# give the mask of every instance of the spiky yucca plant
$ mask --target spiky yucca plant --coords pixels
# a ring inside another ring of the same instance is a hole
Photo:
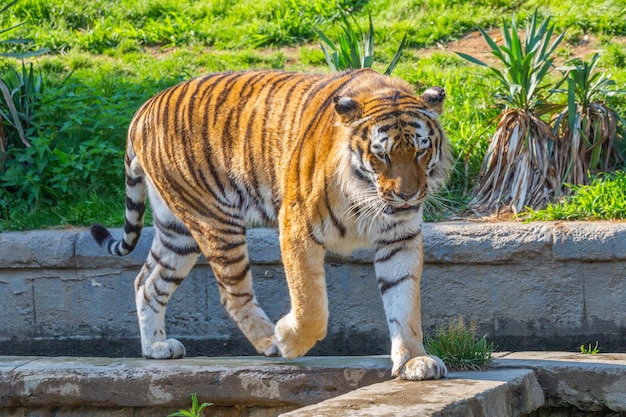
[[[551,93],[549,86],[544,82],[553,64],[551,56],[565,34],[560,34],[551,42],[554,29],[549,17],[539,24],[536,9],[530,21],[526,26],[524,40],[520,39],[516,20],[514,15],[510,26],[503,18],[502,31],[503,45],[498,45],[483,28],[478,29],[489,46],[493,55],[499,60],[504,69],[496,68],[464,53],[456,53],[471,62],[488,68],[497,81],[495,96],[504,103],[505,107],[487,151],[470,206],[481,214],[489,214],[496,211],[509,209],[518,214],[525,206],[539,208],[547,204],[560,187],[560,181],[554,174],[551,159],[553,136],[550,127],[540,117],[549,107],[547,100]]]
[[[624,161],[622,153],[626,144],[626,123],[615,110],[611,109],[602,101],[602,97],[626,93],[626,90],[615,90],[616,83],[607,75],[595,70],[600,56],[595,53],[589,61],[578,59],[569,61],[560,69],[566,72],[566,90],[559,90],[567,94],[566,106],[553,118],[553,132],[558,138],[554,148],[556,174],[563,184],[583,185],[591,183],[591,174],[599,172],[609,172],[623,165]]]
[[[25,133],[24,127],[29,123],[33,104],[38,100],[42,85],[42,76],[35,76],[33,72],[33,63],[27,70],[24,59],[41,55],[50,52],[47,47],[39,50],[29,51],[22,51],[0,52],[0,57],[5,57],[22,59],[22,70],[21,74],[10,64],[6,64],[2,71],[16,79],[15,85],[8,79],[0,79],[0,174],[4,172],[10,146],[24,147],[29,148],[31,144]],[[23,22],[7,28],[0,28],[0,48],[14,48],[22,46],[28,46],[34,42],[30,39],[16,38],[2,39],[6,33],[22,26]],[[4,5],[0,10],[0,14],[5,12],[19,0],[14,0]],[[4,129],[5,121],[9,129]]]
[[[375,35],[371,15],[369,15],[369,27],[367,32],[363,33],[354,16],[343,13],[341,20],[342,32],[339,37],[337,43],[333,42],[328,36],[319,30],[316,30],[321,39],[320,45],[328,65],[334,71],[340,71],[349,69],[370,68],[372,67],[374,56],[374,39]],[[390,75],[397,65],[402,55],[405,46],[406,38],[406,33],[401,42],[384,74]]]

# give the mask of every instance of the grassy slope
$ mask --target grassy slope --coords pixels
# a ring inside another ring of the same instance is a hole
[[[423,1],[387,0],[364,2],[345,0],[240,1],[216,0],[104,1],[22,0],[1,16],[1,28],[25,20],[27,24],[12,32],[11,36],[26,36],[35,39],[37,46],[50,48],[54,53],[36,60],[47,81],[47,89],[40,106],[39,123],[57,146],[72,151],[87,140],[103,142],[118,150],[121,156],[97,167],[84,180],[84,188],[77,184],[40,201],[35,210],[12,209],[13,202],[7,203],[0,219],[0,229],[23,229],[62,224],[88,224],[95,221],[119,225],[123,220],[122,153],[126,127],[136,108],[147,98],[165,87],[205,72],[258,67],[310,71],[327,71],[313,28],[317,26],[332,36],[336,31],[337,8],[352,9],[363,26],[369,11],[372,15],[377,37],[377,68],[384,68],[403,34],[407,32],[410,47],[395,73],[422,88],[431,85],[443,85],[449,93],[446,114],[443,121],[456,150],[467,162],[459,161],[451,185],[453,199],[463,201],[463,189],[469,186],[480,165],[490,132],[489,123],[498,113],[483,71],[449,54],[435,53],[426,58],[421,56],[421,48],[457,39],[476,25],[487,26],[496,25],[501,17],[516,12],[521,19],[536,7],[545,15],[553,15],[560,30],[568,30],[574,42],[587,32],[609,43],[612,36],[626,36],[626,13],[622,0],[595,2],[576,0],[557,7],[546,0],[518,1],[492,0]],[[603,63],[623,86],[626,82],[626,70],[623,60],[624,48],[609,46],[615,50]],[[568,55],[565,44],[559,53]]]

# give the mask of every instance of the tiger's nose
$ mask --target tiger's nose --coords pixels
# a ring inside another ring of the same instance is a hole
[[[415,194],[416,193],[407,193],[394,191],[394,194],[401,199],[407,201],[411,199]]]

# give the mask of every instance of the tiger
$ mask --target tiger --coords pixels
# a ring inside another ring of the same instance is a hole
[[[440,358],[427,354],[423,342],[420,283],[423,266],[422,210],[426,199],[444,184],[452,164],[451,146],[439,122],[446,94],[442,87],[427,88],[419,97],[410,83],[367,69],[322,74],[299,73],[280,70],[252,70],[212,73],[183,82],[154,95],[135,112],[128,130],[125,160],[126,203],[123,236],[116,240],[107,228],[95,223],[90,230],[95,241],[112,255],[125,256],[135,249],[142,230],[147,197],[153,214],[154,238],[146,260],[133,283],[143,357],[161,359],[185,357],[186,351],[182,343],[165,335],[165,312],[169,299],[193,267],[200,254],[204,254],[215,276],[222,306],[259,354],[289,358],[301,357],[326,336],[329,315],[324,266],[326,251],[346,255],[358,248],[373,248],[374,269],[389,329],[391,348],[392,376],[408,380],[445,378],[448,369]],[[290,310],[274,325],[260,306],[254,293],[245,230],[252,223],[277,226],[282,260],[290,299]]]

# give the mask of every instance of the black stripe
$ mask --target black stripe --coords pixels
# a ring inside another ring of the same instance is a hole
[[[222,251],[229,251],[240,247],[246,244],[246,240],[245,239],[243,240],[238,242],[234,242],[226,243],[225,245],[216,247],[215,250]]]
[[[361,181],[371,184],[372,182],[367,174],[369,173],[360,167],[357,167],[353,165],[351,165],[352,173],[354,177]]]
[[[132,200],[130,196],[126,195],[126,209],[131,211],[135,211],[141,214],[145,213],[146,206],[144,202],[136,202]]]
[[[223,86],[221,91],[215,100],[215,104],[216,108],[226,103],[228,98],[229,94],[233,91],[232,86],[239,81],[242,76],[242,73],[230,73],[228,78]],[[216,117],[213,121],[213,127],[216,127],[218,122],[219,118]],[[231,113],[232,111],[235,109],[231,109]]]
[[[244,302],[242,306],[247,304],[250,302],[254,299],[254,295],[251,293],[247,292],[241,293],[227,292],[229,296],[240,298],[247,298]]]
[[[376,240],[375,243],[377,245],[390,245],[414,239],[415,238],[421,234],[421,230],[418,230],[418,231],[401,237],[397,239],[390,240],[384,239]]]
[[[404,276],[399,278],[393,281],[386,280],[386,279],[381,277],[377,279],[379,286],[379,288],[381,295],[384,295],[388,290],[393,288],[405,281],[411,279],[413,275],[406,275]]]
[[[214,128],[218,118],[216,116],[216,111],[220,108],[219,103],[211,103],[211,98],[213,98],[213,93],[223,80],[232,76],[233,72],[224,72],[226,73],[217,74],[216,77],[207,77],[206,81],[213,81],[210,85],[202,91],[199,101],[206,110],[203,111],[202,130],[202,138],[205,138],[206,147],[210,143],[209,128],[209,118],[213,117],[212,124]],[[206,103],[204,103],[206,97],[208,97]],[[207,159],[210,159],[207,153]]]
[[[400,221],[396,222],[392,222],[386,225],[383,229],[379,229],[379,234],[383,235],[390,232],[394,229],[400,226],[404,226],[404,222]]]
[[[151,249],[150,252],[150,254],[155,261],[162,267],[169,270],[175,270],[176,268],[172,266],[168,263],[166,262],[160,257]]]
[[[308,138],[310,130],[313,130],[321,120],[321,113],[327,111],[331,108],[330,104],[334,99],[338,92],[345,88],[349,84],[353,81],[353,78],[349,78],[345,80],[342,80],[341,84],[331,91],[329,92],[325,92],[326,97],[322,104],[318,106],[316,112],[311,118],[311,120],[304,131],[301,135],[302,138]],[[313,97],[319,93],[319,91],[324,89],[328,86],[342,77],[334,77],[329,80],[325,80],[321,85],[314,85],[314,88],[311,88],[307,95]],[[303,98],[302,103],[306,104],[312,99],[310,98]],[[302,111],[307,105],[301,105]],[[300,141],[300,148],[304,142]]]
[[[184,114],[181,110],[181,106],[185,104],[187,98],[187,93],[191,85],[191,82],[186,82],[177,89],[179,94],[174,106],[174,115],[178,117],[174,121],[174,128],[176,137],[183,138],[182,131],[185,127],[184,118]]]
[[[220,136],[220,143],[224,157],[224,163],[226,170],[226,172],[230,172],[232,167],[233,152],[232,139],[233,132],[231,131],[235,114],[235,108],[230,108],[227,115],[225,120],[222,126],[222,132]]]
[[[145,286],[144,288],[143,295],[144,300],[145,300],[147,305],[157,314],[160,312],[159,310],[155,308],[152,304],[152,300],[149,298],[148,297],[145,291]],[[157,300],[156,299],[157,303],[164,305]]]
[[[243,108],[249,105],[248,100],[255,92],[255,88],[259,83],[260,79],[264,78],[273,73],[269,71],[259,71],[257,72],[251,72],[249,77],[244,81],[243,85],[240,90],[240,93],[238,98],[239,104],[239,110],[241,114],[243,112]]]
[[[226,285],[231,285],[229,286],[235,285],[239,283],[244,279],[245,279],[250,270],[250,265],[248,262],[243,269],[239,274],[235,275],[226,276],[222,276],[218,278],[221,281]]]
[[[140,224],[138,224],[130,222],[128,218],[125,218],[124,231],[125,234],[129,234],[134,233],[138,235],[141,234],[143,226]]]
[[[251,151],[251,141],[252,141],[255,119],[257,114],[256,109],[253,109],[248,120],[246,127],[244,139],[244,164],[246,168],[246,177],[248,181],[246,181],[246,188],[252,193],[249,193],[253,198],[258,199],[260,198],[258,179],[256,175],[256,169],[255,156],[253,151]]]
[[[323,242],[319,239],[316,237],[314,232],[313,227],[307,218],[307,226],[309,234],[309,235],[313,241],[317,244],[321,246],[323,246]]]
[[[118,255],[122,255],[121,254],[117,246],[117,245],[119,242],[113,239],[109,239],[106,244],[107,244],[107,249],[109,252],[110,253],[114,253]],[[116,246],[114,250],[113,248],[114,244]]]
[[[213,85],[226,75],[223,74],[215,73],[200,78],[196,78],[195,81],[196,86],[189,96],[189,108],[187,114],[188,117],[187,122],[187,126],[193,126],[195,121],[193,117],[194,110],[196,103],[199,103],[202,109],[202,100],[204,97],[204,89],[205,84],[209,82],[213,82]],[[209,111],[203,111],[204,117],[208,117]],[[217,81],[213,80],[217,77]]]
[[[216,256],[210,258],[210,262],[219,264],[221,266],[228,266],[236,264],[240,262],[246,258],[246,254],[245,253],[235,257],[229,257],[224,255]]]
[[[162,221],[156,216],[153,213],[153,221],[154,225],[158,227],[162,231],[169,231],[178,234],[186,236],[191,236],[191,232],[189,230],[185,225],[180,222],[176,221],[170,221],[166,223]]]
[[[119,246],[121,246],[125,251],[130,252],[136,247],[137,239],[138,241],[138,236],[130,242],[128,242],[125,240],[123,240],[121,241]]]
[[[325,180],[324,201],[326,206],[331,220],[333,225],[337,228],[341,237],[344,237],[346,233],[346,228],[340,221],[336,216],[333,210],[328,194],[328,179],[326,176]]]
[[[200,249],[197,245],[191,246],[179,247],[172,244],[162,239],[161,238],[161,242],[165,248],[179,255],[187,255],[195,253],[200,253]]]
[[[217,173],[210,160],[207,160],[207,165],[217,187],[220,191],[221,195],[217,194],[214,189],[208,181],[203,171],[202,172],[199,168],[196,172],[201,182],[204,186],[204,188],[213,198],[216,201],[220,204],[229,208],[236,208],[230,201],[226,200],[225,190],[223,186],[219,180],[213,175]]]
[[[388,261],[392,259],[397,254],[403,251],[405,247],[401,246],[398,246],[389,251],[388,253],[382,256],[376,256],[374,260],[375,263],[383,263]]]
[[[169,129],[170,108],[171,102],[171,98],[175,93],[178,87],[177,86],[166,91],[160,100],[164,103],[158,105],[155,110],[156,115],[161,115],[161,120],[156,119],[155,127],[156,127],[155,131],[160,133],[161,139],[161,143],[169,146],[163,157],[175,155],[174,148],[175,141],[171,140],[168,140],[171,136]]]
[[[143,183],[143,177],[139,176],[140,177],[131,177],[131,176],[127,174],[126,177],[126,185],[129,187],[135,187],[137,184],[142,183]]]
[[[186,277],[181,277],[171,276],[160,274],[160,278],[164,281],[171,284],[179,285],[183,282]],[[166,295],[168,294],[164,294],[162,295]]]
[[[204,213],[206,216],[218,221],[223,224],[227,225],[232,226],[240,230],[245,230],[245,222],[238,218],[233,216],[232,214],[226,213],[220,210],[220,213],[226,216],[222,216],[207,206],[204,206]],[[219,210],[219,207],[212,206],[214,207]]]

